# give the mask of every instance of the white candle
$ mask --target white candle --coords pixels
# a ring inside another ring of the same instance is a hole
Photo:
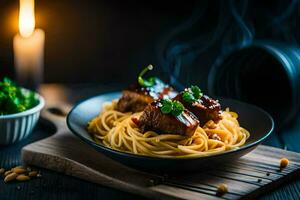
[[[39,29],[35,29],[34,8],[34,0],[20,0],[19,26],[20,33],[16,35],[13,40],[14,58],[16,73],[18,82],[25,87],[28,87],[32,89],[38,87],[42,80],[43,69],[44,59],[44,50],[45,34],[43,30]]]

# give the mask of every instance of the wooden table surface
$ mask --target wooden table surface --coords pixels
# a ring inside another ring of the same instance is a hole
[[[58,200],[71,199],[73,200],[78,199],[142,199],[141,197],[130,194],[84,181],[68,176],[44,169],[39,169],[42,174],[42,178],[29,181],[29,182],[5,184],[3,181],[0,181],[0,200],[13,199],[20,199],[24,200],[31,199],[37,200],[44,199]],[[114,85],[77,85],[67,86],[51,84],[41,86],[41,92],[48,103],[53,103],[66,102],[73,104],[83,99],[102,93],[116,90],[122,88]],[[26,140],[14,145],[0,147],[0,166],[7,168],[21,164],[20,155],[20,151],[23,146],[34,141],[44,138],[50,135],[54,132],[47,124],[40,122],[31,136]],[[285,128],[273,134],[265,143],[265,144],[294,151],[300,152],[300,116],[294,122]],[[261,197],[260,199],[272,199],[276,200],[281,199],[300,199],[300,180],[294,180],[289,183],[281,186],[275,190]]]

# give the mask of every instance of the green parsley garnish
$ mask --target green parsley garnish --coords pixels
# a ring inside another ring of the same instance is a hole
[[[155,85],[156,79],[155,77],[151,77],[148,79],[144,79],[143,76],[145,73],[153,69],[153,66],[152,65],[148,65],[147,67],[143,69],[141,73],[139,74],[138,79],[138,83],[143,87],[151,87]]]
[[[184,110],[184,108],[183,104],[178,101],[173,101],[173,109],[171,113],[173,116],[177,116],[181,114]]]
[[[193,84],[190,88],[192,92],[194,97],[197,99],[201,98],[203,95],[203,93],[202,93],[200,88],[197,86],[193,86]]]
[[[184,91],[182,95],[182,97],[185,102],[192,103],[196,101],[196,100],[192,93],[188,92],[189,91]]]
[[[168,114],[172,112],[173,107],[173,103],[172,100],[168,99],[164,99],[160,102],[162,103],[162,107],[160,108],[162,113],[164,114]]]
[[[182,95],[183,100],[188,103],[192,103],[196,101],[202,97],[203,95],[203,93],[202,93],[200,88],[197,86],[191,86],[191,87],[185,90]]]
[[[178,101],[173,101],[169,99],[162,99],[161,101],[162,107],[161,105],[160,109],[163,114],[172,114],[173,116],[177,116],[181,114],[184,110],[184,106]]]
[[[0,115],[3,115],[16,113],[24,111],[29,109],[37,105],[38,104],[38,100],[34,92],[18,87],[9,79],[8,78],[4,78],[2,82],[0,82]]]

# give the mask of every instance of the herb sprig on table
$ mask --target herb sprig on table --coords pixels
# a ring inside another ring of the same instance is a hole
[[[31,91],[23,89],[24,88],[19,87],[12,81],[8,78],[4,78],[2,82],[0,82],[0,115],[4,115],[17,113],[22,112],[31,108],[37,105],[38,104],[38,100],[35,93]]]

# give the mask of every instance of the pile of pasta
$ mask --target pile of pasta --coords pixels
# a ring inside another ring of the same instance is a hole
[[[113,101],[105,103],[100,114],[89,122],[88,127],[88,132],[93,135],[95,141],[113,149],[132,153],[142,155],[167,158],[168,157],[189,157],[206,156],[237,148],[245,144],[250,135],[248,131],[239,125],[237,113],[231,112],[228,108],[224,111],[222,111],[222,119],[217,124],[210,120],[202,127],[198,126],[193,135],[189,137],[187,136],[175,134],[162,134],[152,131],[141,132],[136,124],[132,120],[133,117],[138,118],[142,113],[123,113],[116,110],[117,99]]]

